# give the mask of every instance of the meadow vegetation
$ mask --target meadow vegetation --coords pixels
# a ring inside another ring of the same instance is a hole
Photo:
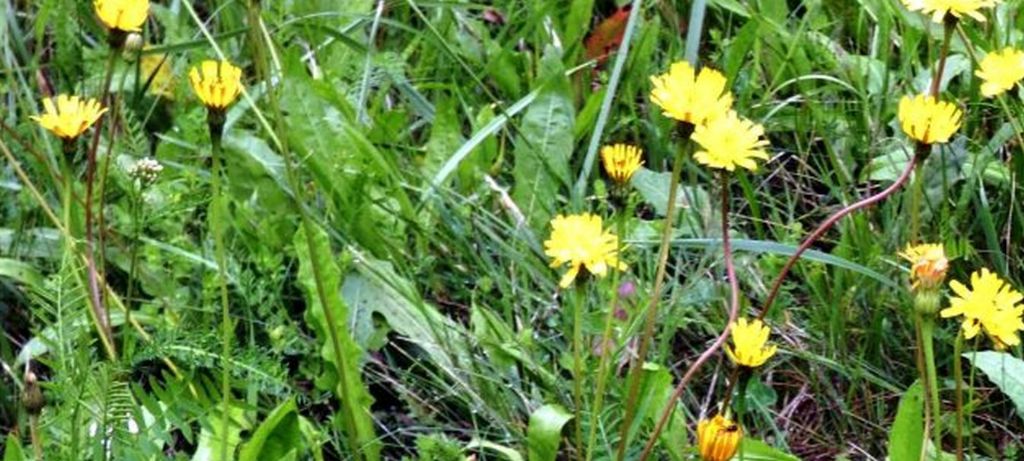
[[[1024,19],[1020,0],[91,0],[1,0],[0,5],[0,191],[0,456],[2,460],[378,461],[559,460],[1024,460],[1023,272],[1024,116]]]

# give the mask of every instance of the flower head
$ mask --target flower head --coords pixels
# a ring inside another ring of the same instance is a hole
[[[174,99],[174,90],[175,80],[172,72],[170,59],[166,54],[160,53],[143,54],[139,61],[140,71],[140,76],[144,81],[149,83],[148,91],[156,96],[165,98],[170,100]]]
[[[998,349],[1021,343],[1016,331],[1024,330],[1024,322],[1022,318],[1024,307],[1020,303],[1024,296],[1010,286],[997,275],[984,268],[971,274],[971,289],[956,280],[950,282],[950,287],[956,296],[950,296],[950,307],[941,311],[940,315],[944,318],[963,316],[962,328],[966,339],[970,339],[976,336],[980,331],[984,331],[993,341]]]
[[[43,100],[44,114],[30,117],[44,128],[50,131],[60,138],[67,140],[75,139],[83,133],[105,113],[107,109],[101,107],[98,101],[91,99],[82,99],[78,97],[63,94],[56,97],[56,103],[49,98]]]
[[[564,288],[571,285],[581,270],[587,271],[587,273],[602,277],[606,275],[609,267],[622,269],[626,267],[618,258],[618,237],[602,228],[602,217],[588,213],[568,216],[558,215],[551,221],[552,231],[551,236],[544,244],[546,255],[552,258],[551,267],[569,266],[569,270],[561,279],[560,286]]]
[[[693,156],[696,161],[709,167],[733,171],[738,166],[753,171],[757,170],[757,164],[754,159],[768,160],[768,155],[763,148],[770,144],[762,138],[764,131],[762,126],[748,120],[742,119],[733,111],[729,111],[726,115],[709,121],[706,125],[698,125],[691,138],[703,148]]]
[[[703,419],[698,423],[697,432],[698,447],[702,461],[730,461],[738,450],[739,444],[743,437],[743,431],[736,423],[721,415],[717,415],[710,419]]]
[[[668,73],[650,78],[654,87],[650,94],[651,101],[663,109],[665,115],[681,122],[700,125],[711,119],[724,115],[732,106],[733,98],[726,88],[726,77],[718,71],[708,68],[703,68],[698,75],[688,62],[682,61],[672,64]]]
[[[759,319],[748,322],[746,318],[742,318],[732,325],[731,332],[733,347],[725,346],[726,353],[735,364],[742,367],[755,368],[763,364],[777,352],[777,346],[767,344],[771,330]]]
[[[911,138],[924,144],[944,143],[949,141],[950,137],[959,129],[962,116],[961,111],[951,103],[937,101],[934,97],[919,95],[915,97],[904,96],[899,103],[898,116],[903,131]]]
[[[921,11],[922,13],[932,15],[932,20],[937,23],[941,23],[945,20],[950,17],[958,19],[965,15],[969,16],[979,21],[984,22],[985,18],[979,11],[979,9],[996,6],[997,0],[903,0],[903,4],[911,11]]]
[[[920,245],[909,246],[899,255],[912,264],[910,275],[912,288],[916,289],[920,288],[928,290],[935,289],[943,283],[949,266],[942,244],[918,244]]]
[[[1024,78],[1024,52],[1008,47],[1000,51],[987,54],[981,62],[975,74],[982,79],[981,92],[986,97],[993,97],[1011,89]]]
[[[615,144],[602,148],[601,153],[604,168],[610,178],[617,184],[624,184],[628,182],[633,175],[642,165],[642,151],[638,148],[634,146],[622,144]]]
[[[222,111],[232,104],[241,92],[242,86],[241,79],[242,75],[241,69],[226,61],[206,60],[198,66],[192,68],[189,75],[192,87],[199,98],[208,108]]]
[[[125,32],[131,32],[140,31],[148,16],[150,4],[149,0],[94,0],[93,5],[97,15],[102,23],[108,28]]]
[[[147,186],[153,184],[157,179],[159,175],[163,170],[163,166],[155,159],[147,157],[138,160],[129,166],[126,170],[128,176],[137,181],[143,186]]]

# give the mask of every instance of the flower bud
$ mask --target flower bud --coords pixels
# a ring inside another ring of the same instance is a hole
[[[728,461],[738,452],[739,444],[743,437],[743,431],[739,426],[729,419],[721,415],[717,415],[713,418],[701,420],[698,424],[697,437],[699,453],[703,461]]]
[[[136,32],[130,32],[126,37],[124,41],[123,48],[124,51],[133,53],[143,49],[144,43],[142,35]]]

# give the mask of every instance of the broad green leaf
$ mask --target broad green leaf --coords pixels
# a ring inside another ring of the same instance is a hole
[[[554,47],[548,47],[540,65],[541,87],[536,102],[527,110],[520,126],[520,136],[516,141],[515,154],[513,198],[524,211],[533,229],[543,227],[558,208],[558,194],[570,181],[569,161],[574,147],[573,134],[575,111],[569,86],[569,79],[565,76],[560,54]]]
[[[741,443],[740,450],[742,457],[738,454],[734,456],[733,461],[739,460],[750,461],[800,461],[800,458],[775,448],[758,439],[744,438]]]
[[[238,407],[231,407],[227,432],[225,436],[221,407],[217,407],[215,412],[203,421],[202,429],[200,433],[197,449],[193,455],[192,461],[235,461],[235,451],[240,441],[240,432],[249,429],[251,425],[245,416],[245,410]],[[222,457],[224,443],[227,443],[227,457]]]
[[[554,461],[557,455],[562,437],[561,432],[566,423],[574,417],[561,406],[554,404],[548,404],[537,409],[531,414],[527,431],[528,461]]]
[[[904,394],[899,403],[896,416],[891,428],[888,445],[888,454],[890,461],[917,461],[921,460],[921,454],[925,437],[924,430],[924,403],[923,388],[920,382],[915,382]]]
[[[249,441],[243,444],[240,452],[239,461],[282,460],[293,459],[304,449],[303,437],[300,428],[298,415],[294,399],[289,399],[270,412],[262,424],[255,431]]]
[[[16,282],[29,286],[34,289],[41,289],[43,285],[43,276],[36,268],[26,263],[14,259],[4,258],[0,258],[0,277],[12,279]]]
[[[985,351],[974,353],[966,353],[962,355],[986,375],[990,381],[998,387],[1013,403],[1016,407],[1018,416],[1024,419],[1024,361],[1008,353],[993,351]]]
[[[298,279],[307,300],[306,320],[317,333],[317,337],[321,344],[320,352],[325,361],[333,365],[337,375],[333,379],[327,378],[321,384],[328,384],[335,389],[341,410],[341,419],[350,441],[358,446],[349,449],[358,449],[370,460],[379,459],[380,443],[375,434],[373,420],[370,410],[373,400],[362,380],[360,363],[363,353],[355,342],[349,328],[347,308],[341,296],[342,270],[334,256],[325,231],[314,224],[310,224],[314,234],[308,240],[303,228],[296,233],[294,242],[299,261]],[[333,344],[332,329],[341,350],[336,355]],[[333,326],[328,322],[325,308],[332,314]],[[313,264],[317,265],[320,281],[316,280]],[[327,298],[321,300],[321,293]]]
[[[23,449],[20,442],[17,437],[8,434],[6,437],[3,461],[24,461],[26,458],[23,452]]]
[[[462,145],[465,141],[462,135],[458,110],[459,106],[454,99],[445,99],[437,103],[436,112],[430,134],[430,138],[426,145],[426,156],[423,167],[424,175],[431,176],[438,172],[446,159]]]

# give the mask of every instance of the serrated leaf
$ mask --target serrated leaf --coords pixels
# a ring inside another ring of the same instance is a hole
[[[303,228],[295,234],[294,244],[299,261],[298,281],[304,292],[307,304],[306,320],[315,331],[321,344],[321,355],[325,361],[333,365],[338,376],[328,381],[335,391],[340,405],[345,430],[358,446],[349,448],[360,450],[367,459],[379,459],[380,443],[374,432],[374,424],[370,410],[373,400],[362,380],[360,363],[363,353],[355,342],[349,327],[347,308],[341,296],[342,272],[330,246],[326,232],[314,224],[310,224],[313,234],[308,240]],[[331,329],[336,334],[341,351],[335,354]],[[318,266],[320,287],[312,269],[315,262]],[[325,309],[329,309],[334,321],[332,326],[327,320]],[[327,299],[321,299],[321,292]]]

